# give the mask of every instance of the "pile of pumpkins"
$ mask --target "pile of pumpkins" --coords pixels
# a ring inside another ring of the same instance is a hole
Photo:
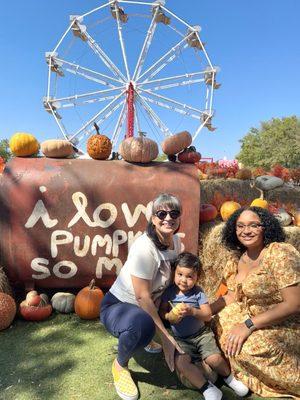
[[[42,321],[48,318],[52,313],[55,310],[60,313],[71,313],[75,312],[81,319],[89,320],[98,318],[100,314],[100,307],[104,295],[101,289],[94,285],[96,281],[92,280],[89,285],[80,290],[76,296],[74,294],[65,292],[59,292],[53,295],[50,301],[47,295],[33,290],[27,293],[26,298],[19,304],[19,315],[28,321]],[[14,319],[17,311],[17,307],[14,299],[9,295],[5,293],[0,293],[0,331],[9,327]]]
[[[289,213],[283,208],[277,208],[271,211],[279,221],[282,226],[289,226],[293,220],[295,225],[300,227],[300,210],[297,211],[293,216]],[[214,205],[210,204],[200,204],[200,214],[199,219],[201,224],[215,220],[218,214],[218,210]],[[222,220],[226,222],[233,213],[241,207],[240,203],[233,201],[225,201],[220,208],[220,215]],[[269,205],[267,201],[263,199],[263,194],[261,197],[254,199],[249,206],[254,207],[260,207],[266,209],[270,209]]]
[[[76,150],[70,141],[59,139],[53,139],[44,141],[40,145],[35,137],[28,133],[24,133],[20,132],[13,135],[9,142],[10,148],[14,156],[25,157],[37,154],[40,148],[44,156],[52,158],[65,158],[73,156]],[[148,163],[154,160],[158,156],[159,152],[158,146],[156,142],[146,137],[144,133],[140,132],[138,137],[130,137],[123,140],[120,145],[118,152],[126,162],[144,163]],[[175,161],[177,157],[180,162],[187,163],[194,163],[200,161],[202,155],[196,151],[195,147],[191,146],[192,141],[192,137],[189,132],[183,131],[167,138],[161,143],[162,150],[167,155],[170,160]],[[112,144],[110,140],[107,136],[100,134],[97,124],[94,124],[96,130],[96,134],[91,136],[87,142],[87,152],[92,159],[105,160],[110,157],[112,150]]]

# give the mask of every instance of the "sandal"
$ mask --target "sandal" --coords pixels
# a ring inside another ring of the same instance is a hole
[[[145,348],[144,346],[144,350],[149,353],[156,354],[162,352],[162,346],[158,343],[152,340]]]

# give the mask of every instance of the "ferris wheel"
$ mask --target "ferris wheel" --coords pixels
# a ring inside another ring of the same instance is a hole
[[[112,139],[113,151],[123,138],[133,136],[139,132],[145,132],[157,142],[181,130],[190,130],[194,143],[203,127],[212,131],[216,128],[212,126],[214,90],[219,88],[220,84],[216,82],[216,75],[219,69],[212,64],[200,36],[201,26],[192,26],[165,7],[165,1],[161,0],[150,2],[123,0],[111,0],[106,3],[82,15],[71,15],[69,26],[53,50],[45,54],[48,67],[47,93],[43,100],[44,107],[55,119],[61,135],[84,153],[87,139],[94,133],[94,123],[98,125],[102,133]]]

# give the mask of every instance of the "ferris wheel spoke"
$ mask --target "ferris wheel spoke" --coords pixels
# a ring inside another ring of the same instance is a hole
[[[154,86],[154,87],[148,89],[149,92],[163,90],[172,88],[176,87],[189,86],[193,84],[198,84],[206,81],[202,78],[203,79],[193,79],[187,80],[180,82],[171,83],[163,85]]]
[[[76,95],[66,97],[58,98],[52,98],[48,100],[48,103],[55,105],[56,109],[63,108],[67,108],[87,104],[104,101],[111,100],[115,98],[118,94],[107,96],[107,94],[114,92],[117,90],[124,90],[124,87],[116,89],[109,89],[97,91]],[[89,99],[80,101],[80,100],[86,98],[84,97],[89,97]]]
[[[150,97],[150,101],[155,104],[159,105],[163,107],[171,109],[182,114],[188,115],[194,117],[192,118],[200,119],[200,118],[203,113],[203,111],[197,108],[188,105],[177,101],[173,99],[151,92],[147,90],[140,90],[140,93],[149,95],[153,97],[158,100],[156,102]]]
[[[108,110],[110,110],[112,109],[114,104],[120,99],[123,94],[124,96],[125,91],[122,92],[122,93],[117,96],[107,105],[101,110],[97,113],[90,119],[76,132],[70,137],[70,141],[71,140],[75,138],[90,125],[95,122],[96,122],[97,118],[103,114]],[[121,101],[117,104],[122,104],[122,101]]]
[[[126,98],[123,102],[123,105],[117,121],[113,134],[111,139],[112,145],[113,148],[117,142],[123,125],[126,117],[126,111],[125,113],[126,105]]]
[[[127,59],[125,48],[124,40],[123,38],[122,27],[120,19],[120,11],[121,11],[116,2],[114,3],[112,3],[111,7],[113,7],[113,12],[115,12],[116,20],[117,21],[118,33],[121,49],[123,60],[126,72],[128,82],[130,80],[130,76],[129,71]]]
[[[173,47],[168,51],[158,60],[151,66],[139,77],[138,82],[142,77],[146,78],[142,83],[148,82],[150,79],[156,75],[171,62],[178,58],[180,54],[181,51],[184,50],[189,47],[189,45],[187,41],[188,39],[195,32],[191,32]]]
[[[52,59],[52,67],[53,65],[57,66],[58,65],[61,71],[66,71],[73,74],[81,76],[87,79],[103,85],[111,87],[116,88],[115,84],[125,84],[123,80],[117,79],[93,70],[65,60],[58,57],[52,56],[51,61]],[[114,84],[112,84],[106,80],[112,81]],[[99,78],[104,78],[104,80]]]
[[[122,73],[105,52],[98,44],[92,36],[88,32],[85,25],[80,24],[84,18],[74,16],[75,21],[73,25],[72,29],[75,35],[79,37],[85,42],[89,45],[89,46],[94,52],[102,61],[113,74],[124,82],[127,80]]]
[[[138,87],[142,87],[147,86],[153,84],[159,84],[173,81],[178,81],[182,79],[193,78],[199,76],[204,76],[206,72],[207,71],[198,71],[200,72],[188,73],[182,74],[173,76],[149,81],[140,83],[137,84]],[[200,81],[204,81],[206,79],[202,78],[204,79]]]
[[[142,50],[139,57],[138,61],[136,65],[133,77],[133,81],[138,80],[142,69],[146,59],[150,46],[152,42],[153,38],[157,25],[156,18],[160,7],[157,6],[154,11],[153,15],[145,40],[143,44]]]
[[[171,136],[172,134],[169,128],[165,125],[154,111],[147,102],[144,98],[137,93],[137,98],[147,113],[154,124],[155,125],[160,129],[164,136]]]

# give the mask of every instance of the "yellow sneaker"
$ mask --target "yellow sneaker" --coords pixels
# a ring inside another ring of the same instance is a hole
[[[116,368],[116,361],[115,359],[112,365],[112,371],[115,389],[120,398],[124,400],[137,400],[138,398],[138,391],[136,386],[132,378],[128,369],[123,367],[121,371]]]

